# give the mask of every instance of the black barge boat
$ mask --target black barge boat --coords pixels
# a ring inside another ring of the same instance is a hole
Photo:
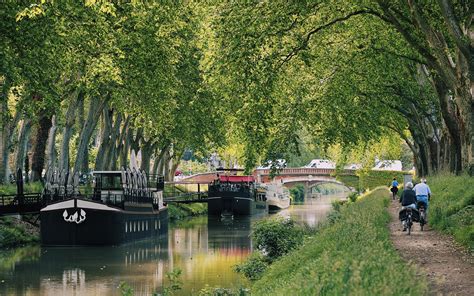
[[[246,176],[225,175],[220,176],[209,185],[208,194],[208,214],[211,216],[221,216],[234,215],[241,216],[250,215],[264,211],[266,208],[266,203],[264,199],[261,195],[257,195],[255,178],[252,176]]]
[[[156,178],[156,187],[150,188],[151,183],[144,172],[128,170],[118,171],[97,171],[93,173],[95,181],[94,194],[90,197],[81,195],[76,192],[67,193],[67,186],[58,193],[57,184],[62,182],[55,182],[52,175],[53,183],[47,181],[45,188],[45,194],[50,196],[51,200],[55,201],[42,208],[40,212],[41,226],[40,224],[41,241],[42,245],[52,246],[118,245],[124,242],[159,236],[168,232],[168,212],[163,200],[164,179],[160,176]]]

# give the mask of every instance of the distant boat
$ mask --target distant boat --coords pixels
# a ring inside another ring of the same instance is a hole
[[[289,190],[280,183],[271,183],[267,184],[261,184],[258,190],[258,194],[262,199],[263,195],[266,202],[267,208],[269,212],[277,211],[279,210],[288,208],[290,205],[290,195]]]

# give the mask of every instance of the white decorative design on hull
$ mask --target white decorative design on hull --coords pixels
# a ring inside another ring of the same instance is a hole
[[[79,224],[86,220],[86,213],[82,208],[80,211],[80,216],[77,211],[73,214],[69,215],[67,211],[68,210],[64,210],[63,215],[64,220],[67,222],[74,222],[77,224]]]

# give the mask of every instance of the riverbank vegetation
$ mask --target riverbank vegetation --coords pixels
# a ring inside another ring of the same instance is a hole
[[[39,231],[38,227],[33,226],[28,223],[12,217],[0,217],[0,248],[10,248],[32,243],[35,243],[39,242]]]
[[[25,194],[26,193],[38,193],[42,192],[43,188],[43,185],[39,182],[31,182],[29,183],[25,183],[23,189]],[[0,195],[7,195],[16,194],[17,192],[17,187],[15,183],[14,184],[10,184],[0,185]]]
[[[255,250],[247,260],[239,265],[235,266],[235,270],[241,273],[247,278],[251,280],[256,280],[262,277],[268,267],[277,259],[300,246],[303,242],[305,235],[309,235],[310,231],[296,224],[293,220],[279,217],[280,218],[270,218],[259,221],[253,224],[252,237]]]
[[[172,204],[174,203],[168,204],[168,211],[169,219],[172,220],[178,220],[187,217],[202,215],[207,214],[207,204],[205,203],[180,204],[178,203],[174,204]]]
[[[429,225],[436,229],[451,235],[459,242],[470,249],[471,252],[474,252],[474,178],[469,176],[456,176],[445,174],[428,178],[428,183],[433,194],[429,206],[428,217]]]
[[[404,174],[410,174],[410,172],[394,171],[368,170],[358,170],[355,175],[350,175],[338,174],[335,178],[339,181],[350,187],[354,188],[358,191],[372,190],[373,189],[380,186],[384,186],[389,187],[394,177],[396,178],[400,184],[403,184]]]
[[[269,266],[261,279],[255,281],[251,288],[252,295],[314,295],[318,294],[335,295],[362,294],[377,295],[424,295],[427,291],[426,281],[413,275],[417,274],[414,268],[405,264],[399,256],[391,243],[387,226],[389,219],[387,208],[389,202],[387,189],[382,188],[376,190],[352,203],[340,206],[334,219],[320,227],[314,235],[306,240],[302,246],[284,256]]]

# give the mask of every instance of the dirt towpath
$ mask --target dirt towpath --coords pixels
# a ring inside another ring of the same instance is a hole
[[[402,227],[398,219],[398,212],[400,205],[397,201],[391,201],[389,209],[392,219],[390,225],[391,238],[395,247],[404,259],[414,264],[419,267],[421,271],[425,273],[429,282],[429,295],[474,295],[474,256],[456,244],[451,237],[439,233],[431,229],[429,225],[425,226],[423,232],[421,231],[418,223],[414,223],[414,228],[410,236],[402,231]]]

